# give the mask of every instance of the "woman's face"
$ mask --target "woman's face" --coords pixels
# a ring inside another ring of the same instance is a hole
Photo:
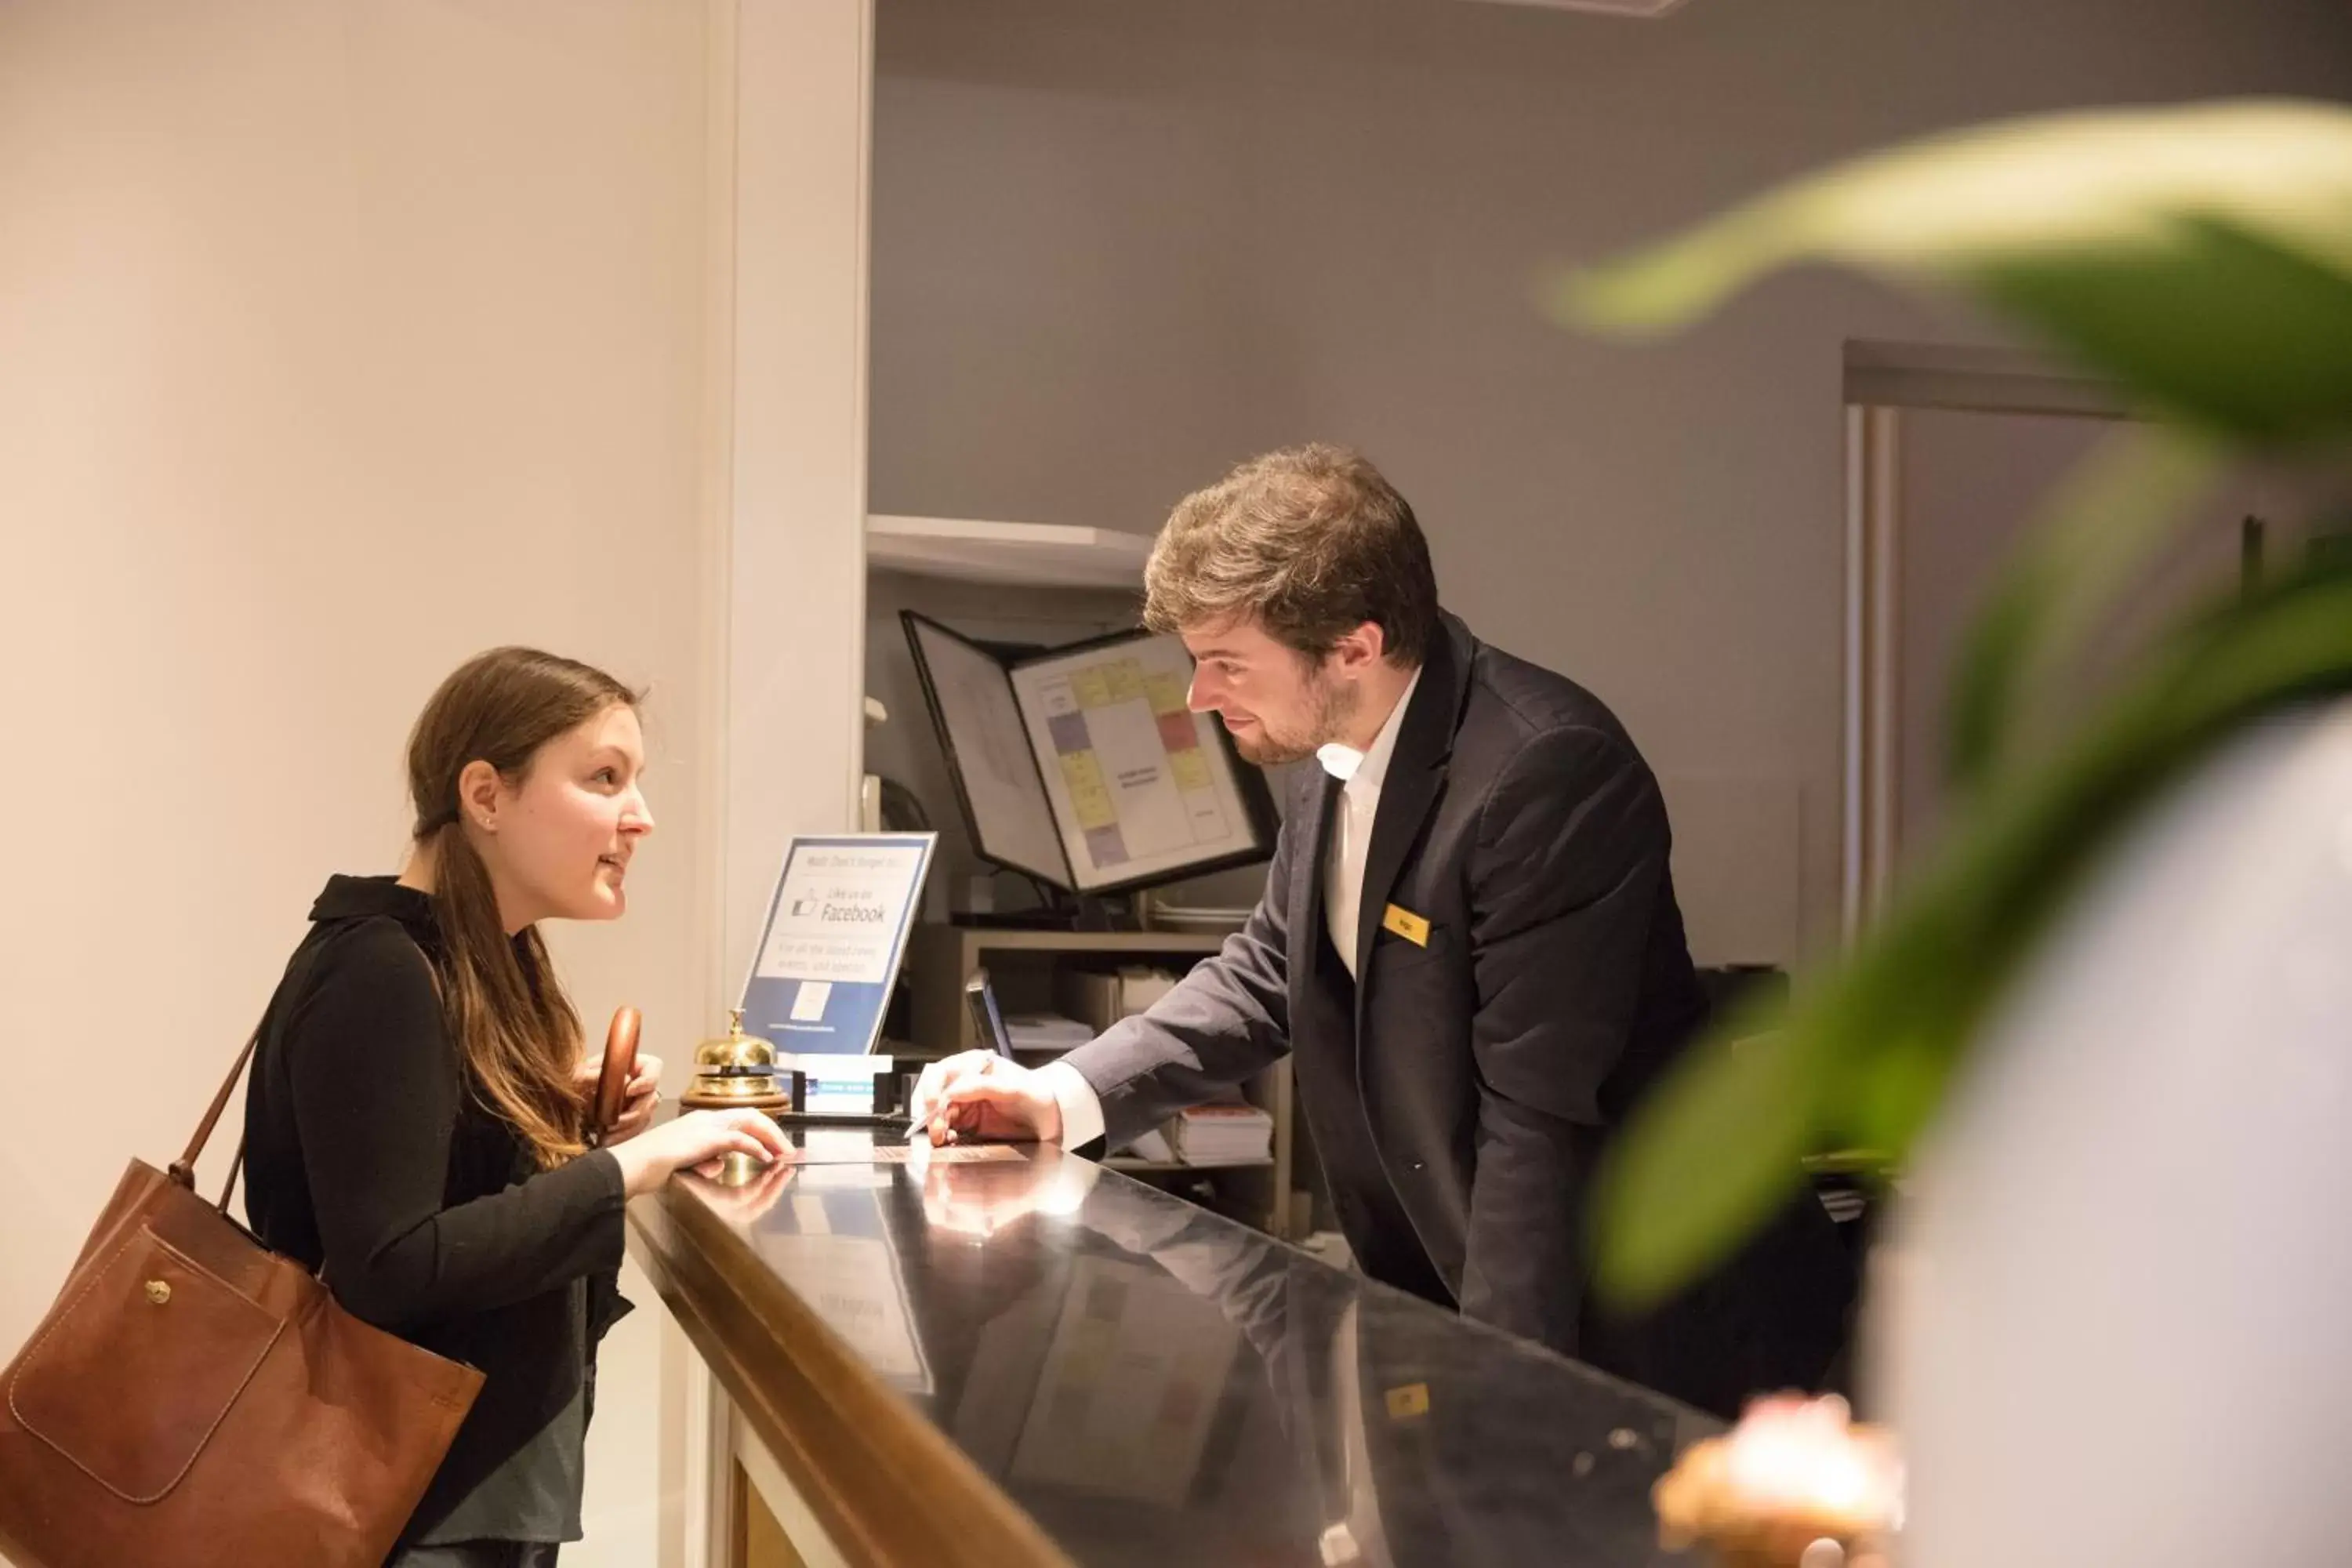
[[[626,871],[637,844],[656,826],[640,787],[645,752],[639,721],[634,708],[617,703],[541,747],[519,784],[499,781],[490,829],[475,839],[493,878],[504,922],[509,932],[545,918],[598,921],[617,918],[626,910]]]

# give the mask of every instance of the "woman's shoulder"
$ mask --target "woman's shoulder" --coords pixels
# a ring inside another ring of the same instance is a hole
[[[414,934],[396,918],[384,914],[370,914],[322,922],[312,931],[310,974],[315,978],[368,976],[433,984],[431,960]]]
[[[429,956],[401,921],[385,914],[367,914],[321,921],[313,927],[290,966],[278,1000],[289,1033],[303,1034],[303,1025],[320,1018],[331,1019],[337,1028],[439,1025],[441,991]]]

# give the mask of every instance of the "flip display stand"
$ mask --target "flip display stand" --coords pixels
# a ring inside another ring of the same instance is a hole
[[[973,927],[1098,932],[1139,930],[1140,922],[1115,901],[1143,890],[1270,858],[1279,825],[1263,773],[1241,757],[1223,726],[1187,709],[1183,691],[1192,666],[1179,639],[1137,629],[1026,653],[969,637],[908,610],[900,617],[972,851],[982,861],[1054,890],[1041,910],[961,919]],[[1184,830],[1169,833],[1171,807]],[[1138,822],[1150,823],[1148,837],[1137,839]],[[1139,802],[1150,808],[1141,817],[1128,816]]]

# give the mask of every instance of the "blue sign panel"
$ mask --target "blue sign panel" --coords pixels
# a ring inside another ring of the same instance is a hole
[[[870,1053],[879,1034],[937,837],[934,833],[795,837],[790,846],[742,999],[745,1030],[767,1037],[783,1055]]]

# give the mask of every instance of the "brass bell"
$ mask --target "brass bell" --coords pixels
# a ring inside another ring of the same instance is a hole
[[[771,1110],[789,1108],[791,1094],[778,1084],[774,1048],[769,1040],[742,1032],[743,1010],[730,1009],[730,1034],[702,1043],[695,1051],[696,1076],[692,1085],[680,1098],[684,1106],[698,1109],[751,1108]]]

